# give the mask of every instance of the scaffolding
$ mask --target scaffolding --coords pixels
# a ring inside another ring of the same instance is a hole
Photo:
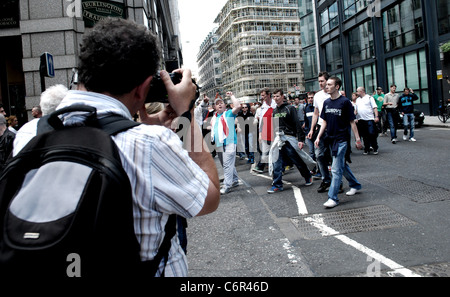
[[[232,90],[242,102],[253,102],[259,99],[259,93],[262,88],[267,87],[273,91],[280,88],[286,93],[295,95],[296,91],[304,91],[301,48],[300,43],[300,22],[298,12],[298,0],[229,0],[222,9],[215,21],[218,25],[216,33],[219,37],[217,45],[220,52],[223,90]]]

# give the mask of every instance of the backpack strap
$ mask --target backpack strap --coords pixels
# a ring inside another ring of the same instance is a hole
[[[175,236],[177,228],[176,223],[176,219],[177,215],[173,214],[169,216],[169,218],[164,229],[165,235],[161,245],[160,246],[156,255],[153,260],[148,261],[144,262],[142,266],[144,274],[147,274],[148,272],[152,273],[151,277],[154,277],[157,271],[162,260],[164,259],[164,269],[167,263],[169,251],[171,247],[171,239]],[[162,276],[164,276],[164,271],[163,269]]]
[[[127,119],[122,116],[118,115],[112,115],[98,120],[98,124],[100,128],[101,129],[105,132],[110,135],[115,135],[119,133],[140,125],[140,123]]]

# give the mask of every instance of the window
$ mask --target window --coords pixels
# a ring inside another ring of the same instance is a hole
[[[344,20],[346,20],[367,7],[370,2],[373,2],[373,0],[344,0]]]
[[[385,51],[388,52],[412,45],[424,39],[424,29],[421,2],[420,0],[405,0],[383,13],[383,25],[384,31]]]
[[[307,47],[315,43],[315,33],[314,20],[314,16],[315,15],[311,14],[300,20],[301,26],[300,24],[301,36],[301,43],[303,48]]]
[[[325,45],[326,67],[327,71],[330,72],[343,68],[342,54],[341,49],[341,45],[340,38],[337,38],[330,42]]]
[[[297,86],[298,84],[298,78],[288,78],[288,81],[289,87],[293,87],[294,85]]]
[[[445,34],[450,32],[450,0],[438,0],[437,3],[437,9],[439,33],[440,35]]]
[[[321,34],[325,34],[339,25],[338,12],[338,10],[337,1],[320,13],[321,29]]]
[[[296,50],[286,50],[286,58],[295,58],[297,57],[297,53]]]
[[[429,103],[428,80],[425,50],[423,48],[422,50],[410,52],[403,55],[400,55],[390,59],[386,60],[388,75],[387,74],[388,81],[388,85],[395,84],[397,85],[397,92],[402,93],[405,87],[412,88],[420,99],[420,103]]]
[[[313,48],[307,49],[302,50],[303,62],[303,67],[304,75],[305,79],[309,79],[316,78],[317,76],[318,71],[317,58],[317,54],[316,49],[314,46]]]
[[[297,64],[287,64],[287,66],[288,72],[293,73],[297,72]]]
[[[351,65],[368,59],[374,56],[374,45],[372,27],[372,21],[369,21],[361,25],[354,29],[349,32],[349,41],[350,57]]]
[[[358,87],[363,87],[366,89],[366,93],[370,94],[375,91],[377,85],[376,72],[376,67],[374,63],[367,65],[353,69],[352,70],[352,91],[356,91]]]
[[[312,0],[299,0],[299,11],[300,17],[302,17],[308,14],[313,12]]]

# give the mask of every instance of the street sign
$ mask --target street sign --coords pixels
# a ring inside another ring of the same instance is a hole
[[[46,52],[41,55],[40,68],[41,75],[52,78],[55,76],[55,72],[54,65],[53,57],[50,53]]]

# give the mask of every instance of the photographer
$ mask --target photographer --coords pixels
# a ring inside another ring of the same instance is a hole
[[[220,197],[218,176],[215,164],[202,139],[201,129],[194,119],[190,103],[195,99],[196,87],[191,78],[191,70],[177,70],[182,76],[181,82],[174,85],[167,71],[161,71],[160,75],[168,94],[169,107],[154,115],[147,115],[144,104],[161,59],[161,51],[157,37],[144,27],[131,21],[117,18],[109,18],[100,22],[88,33],[84,36],[80,51],[78,91],[69,91],[57,109],[77,104],[85,104],[96,108],[98,119],[114,113],[131,120],[138,110],[143,124],[111,137],[119,148],[122,164],[131,182],[133,195],[134,229],[141,248],[140,254],[143,261],[153,259],[164,237],[164,227],[170,214],[174,214],[187,218],[211,213],[217,209]],[[161,262],[156,276],[187,276],[187,260],[176,235],[171,239],[171,246],[167,263]],[[190,120],[190,124],[184,145],[196,148],[188,152],[183,149],[183,144],[175,133],[171,130],[174,118],[184,116],[183,122]],[[82,115],[67,114],[63,117],[64,125],[75,125],[84,119]]]

